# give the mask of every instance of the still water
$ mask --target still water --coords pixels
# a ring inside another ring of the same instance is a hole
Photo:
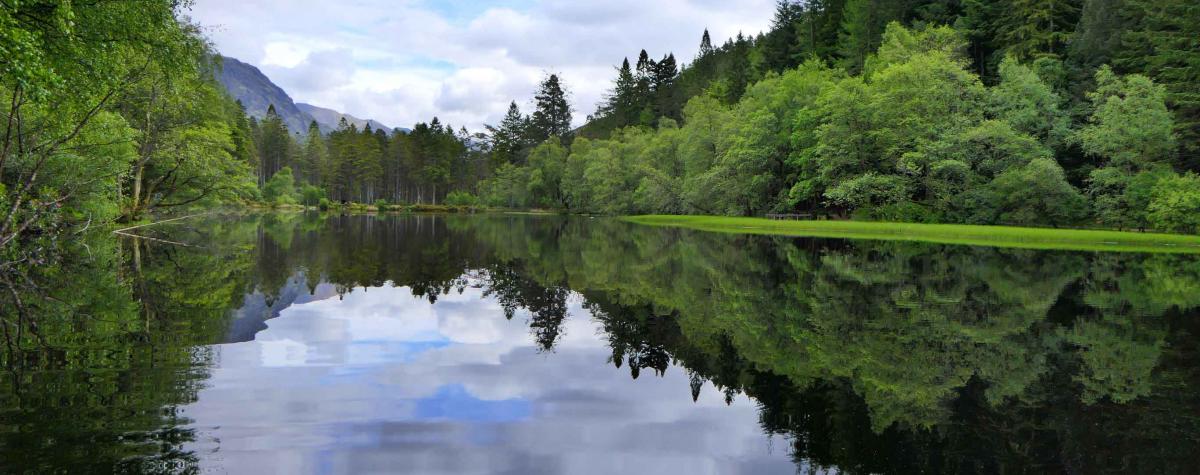
[[[0,472],[421,473],[1195,473],[1200,457],[1200,256],[1036,251],[894,242],[743,236],[638,226],[614,220],[519,216],[355,216],[283,214],[187,220],[140,230],[144,238],[85,238],[5,284],[0,385]]]

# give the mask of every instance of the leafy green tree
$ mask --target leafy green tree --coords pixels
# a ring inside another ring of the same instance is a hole
[[[1106,159],[1107,166],[1114,166],[1129,170],[1140,170],[1152,163],[1166,161],[1174,155],[1176,144],[1173,128],[1173,119],[1165,104],[1166,90],[1143,75],[1119,76],[1106,66],[1096,72],[1096,90],[1088,95],[1093,111],[1086,126],[1079,130],[1078,139],[1086,153]]]
[[[1006,122],[1016,130],[1035,137],[1048,147],[1057,148],[1064,146],[1070,137],[1070,116],[1062,109],[1063,99],[1031,68],[1021,64],[1012,56],[1008,56],[1000,64],[999,69],[1000,83],[989,90],[989,115]]]
[[[445,200],[445,204],[450,206],[471,207],[477,206],[479,202],[478,198],[474,195],[470,193],[456,190],[449,193]]]
[[[722,154],[723,147],[726,143],[724,136],[730,122],[731,113],[719,99],[705,95],[690,99],[683,110],[684,124],[680,131],[678,151],[682,168],[681,187],[681,199],[690,212],[698,211],[707,214],[718,214],[717,208],[713,206],[709,198],[709,180],[708,171]]]
[[[493,176],[480,185],[481,201],[490,206],[510,208],[524,208],[528,202],[527,192],[529,179],[529,172],[527,168],[509,164],[504,164],[496,170]]]
[[[301,202],[306,206],[316,206],[327,199],[325,191],[321,188],[311,184],[304,184],[300,190]]]
[[[0,100],[4,104],[0,118],[0,239],[0,260],[8,260],[7,249],[20,237],[49,234],[64,226],[114,218],[119,195],[115,191],[119,176],[123,175],[134,158],[125,148],[110,145],[132,138],[128,130],[111,111],[116,100],[153,73],[196,75],[194,60],[202,44],[195,26],[177,18],[181,2],[160,0],[134,0],[126,2],[72,2],[61,0],[31,2],[7,2],[0,9]],[[149,62],[158,66],[150,71],[143,68]]]
[[[834,87],[838,74],[816,60],[804,64],[801,68],[770,77],[752,86],[733,110],[732,119],[724,136],[726,142],[720,146],[722,152],[706,173],[705,181],[711,195],[711,207],[727,214],[749,215],[787,208],[787,195],[796,180],[796,173],[790,158],[797,112],[816,107],[817,99]]]
[[[1105,161],[1104,166],[1091,172],[1089,178],[1088,191],[1092,198],[1097,217],[1102,223],[1119,228],[1144,228],[1147,223],[1145,194],[1149,182],[1143,181],[1139,188],[1131,189],[1135,176],[1157,167],[1168,166],[1176,150],[1172,117],[1165,104],[1165,90],[1146,77],[1138,75],[1119,77],[1106,66],[1096,72],[1097,90],[1089,94],[1094,110],[1087,125],[1080,129],[1077,135],[1084,151]]]
[[[283,167],[270,178],[264,186],[263,191],[264,198],[268,203],[275,204],[294,204],[297,202],[296,197],[295,180],[290,167]]]
[[[534,206],[543,207],[556,207],[570,209],[570,203],[563,192],[563,177],[565,170],[568,150],[562,146],[560,138],[553,137],[532,150],[529,156],[529,180],[527,184],[529,199]]]
[[[1034,159],[1022,166],[1006,170],[986,186],[994,200],[989,206],[996,215],[996,223],[1021,225],[1040,224],[1058,227],[1072,225],[1086,215],[1087,202],[1083,195],[1065,180],[1063,169],[1051,159],[1043,157]]]
[[[127,185],[129,193],[124,212],[126,219],[139,219],[143,214],[156,210],[244,197],[255,187],[244,179],[251,176],[250,163],[234,155],[238,150],[237,118],[232,117],[231,109],[240,112],[219,89],[208,68],[209,52],[200,48],[195,54],[190,74],[171,74],[160,64],[147,64],[148,73],[115,105],[138,132],[138,157],[132,165]]]
[[[1186,165],[1193,170],[1200,167],[1200,67],[1200,48],[1196,47],[1195,38],[1200,37],[1200,5],[1189,1],[1161,0],[1124,0],[1120,13],[1131,23],[1121,36],[1122,48],[1115,61],[1124,71],[1142,73],[1166,88],[1166,99],[1175,115],[1176,129]]]
[[[1148,218],[1153,227],[1167,231],[1194,234],[1200,233],[1200,177],[1190,172],[1184,175],[1165,177],[1157,182],[1152,191],[1152,196],[1147,208],[1149,212]]]

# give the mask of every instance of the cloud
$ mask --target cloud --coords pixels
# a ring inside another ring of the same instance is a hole
[[[296,100],[376,119],[393,126],[406,126],[438,116],[445,122],[478,130],[483,124],[498,122],[513,99],[527,112],[538,81],[548,72],[560,73],[572,95],[576,125],[583,123],[610,86],[615,65],[645,48],[656,58],[672,51],[683,62],[695,54],[701,32],[708,27],[715,40],[765,30],[771,19],[775,0],[716,1],[712,0],[515,0],[483,2],[464,0],[434,1],[361,0],[331,3],[319,0],[198,0],[190,12],[222,53],[259,66]]]
[[[728,406],[721,391],[706,383],[697,402],[693,402],[686,370],[673,365],[660,377],[648,371],[634,381],[627,370],[607,363],[612,354],[600,325],[582,305],[582,296],[572,295],[563,334],[552,354],[537,352],[524,313],[507,320],[498,301],[469,286],[463,294],[443,295],[433,306],[406,288],[358,288],[347,296],[291,305],[251,341],[215,346],[216,360],[197,399],[179,410],[199,436],[184,449],[196,451],[203,472],[313,472],[526,473],[553,472],[576,473],[791,473],[797,470],[786,453],[787,443],[762,432],[755,403],[740,395]]]

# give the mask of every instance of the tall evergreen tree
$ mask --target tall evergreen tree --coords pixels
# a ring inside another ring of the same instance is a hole
[[[321,183],[321,175],[327,156],[326,144],[316,120],[310,122],[303,149],[301,156],[299,171],[299,181],[302,183]]]
[[[292,153],[292,140],[285,124],[272,103],[268,108],[267,112],[261,123],[261,138],[259,142],[260,166],[260,183],[274,174],[283,167],[290,165],[289,160]]]
[[[676,89],[675,84],[679,73],[677,63],[673,54],[669,54],[661,60],[655,66],[652,79],[652,85],[654,100],[655,119],[663,117],[668,117],[674,119],[679,119],[679,112],[678,101],[675,96]]]
[[[520,163],[522,152],[526,147],[525,138],[527,134],[529,120],[522,114],[518,105],[515,101],[510,104],[507,112],[498,127],[488,127],[491,137],[491,169],[496,170],[502,165],[508,163]]]
[[[638,87],[637,80],[634,75],[628,57],[617,70],[618,74],[613,87],[601,108],[601,114],[607,121],[610,129],[617,129],[636,122],[640,110],[638,98]]]
[[[1123,35],[1123,46],[1117,62],[1123,71],[1144,73],[1168,89],[1167,102],[1176,115],[1176,132],[1179,136],[1184,166],[1192,170],[1200,170],[1200,3],[1193,1],[1163,0],[1127,0],[1123,15],[1135,25]]]
[[[714,52],[713,46],[710,34],[707,28],[703,33],[699,50],[699,57],[702,58],[711,54]]]
[[[879,47],[882,35],[888,23],[901,19],[903,2],[886,0],[846,0],[838,49],[841,57],[843,66],[853,73],[861,72],[867,57]]]
[[[1082,0],[1008,0],[1002,4],[1002,13],[998,20],[998,24],[994,29],[997,41],[1003,54],[1011,54],[1022,60],[1029,60],[1041,57],[1060,57],[1065,54],[1066,45],[1077,25],[1082,4]]]
[[[535,96],[536,108],[530,120],[530,137],[534,143],[540,143],[553,136],[567,138],[571,131],[572,112],[567,98],[567,94],[557,74],[549,74],[541,84],[539,90]]]
[[[766,70],[779,72],[798,65],[803,61],[804,53],[800,30],[804,25],[806,12],[804,3],[796,0],[778,0],[775,15],[770,29],[759,46],[762,50],[762,61]]]

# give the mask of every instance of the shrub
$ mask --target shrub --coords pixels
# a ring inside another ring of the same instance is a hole
[[[307,206],[312,206],[317,205],[323,200],[327,201],[325,192],[322,188],[315,186],[306,184],[301,189],[302,203]]]
[[[390,208],[388,202],[384,199],[378,199],[374,202],[374,206],[380,211],[386,211]]]
[[[329,210],[334,204],[327,198],[320,198],[318,206],[320,210],[325,211]]]
[[[1200,176],[1190,173],[1184,175],[1162,179],[1153,189],[1151,201],[1149,205],[1149,219],[1152,225],[1158,229],[1171,232],[1192,233],[1200,232]]]
[[[292,170],[288,167],[283,167],[270,178],[263,186],[263,197],[268,203],[275,204],[296,204],[294,180]]]
[[[474,207],[478,205],[479,199],[474,195],[468,192],[462,191],[453,191],[448,194],[445,199],[445,203],[447,206],[468,207]]]

